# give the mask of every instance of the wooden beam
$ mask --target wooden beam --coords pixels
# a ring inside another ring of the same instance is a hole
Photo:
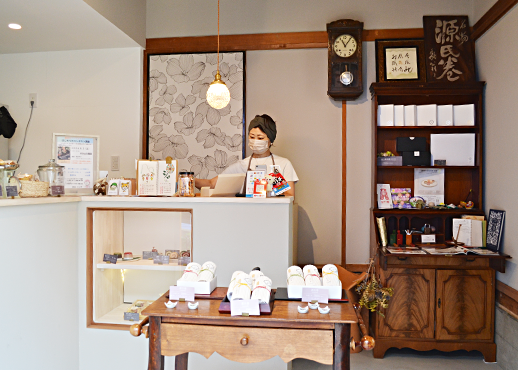
[[[273,33],[259,34],[220,35],[220,51],[272,50],[291,49],[328,48],[328,43],[327,32],[323,31],[310,32]],[[148,54],[175,53],[217,52],[217,36],[200,36],[196,37],[179,37],[146,39],[146,50]],[[394,29],[364,30],[363,35],[363,41],[374,41],[378,39],[405,38],[423,38],[424,33],[422,28],[416,28],[414,29]]]
[[[497,280],[496,283],[496,299],[499,304],[508,312],[518,318],[518,291],[511,287]]]
[[[143,57],[143,86],[143,106],[142,137],[141,152],[140,159],[148,159],[147,155],[148,151],[148,136],[149,132],[148,117],[148,99],[149,95],[148,68],[148,53],[145,49]]]
[[[346,133],[347,125],[347,101],[343,101],[342,104],[342,181],[341,185],[342,191],[341,197],[342,197],[341,236],[341,265],[346,267],[346,195],[347,175],[346,171],[347,167],[347,137]]]
[[[472,38],[475,42],[479,38],[512,9],[518,2],[518,0],[498,0],[479,20],[473,27]]]

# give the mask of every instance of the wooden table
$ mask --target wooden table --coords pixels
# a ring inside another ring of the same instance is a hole
[[[334,370],[348,370],[350,366],[350,324],[357,322],[357,318],[351,303],[332,303],[328,305],[331,310],[329,314],[321,314],[316,310],[311,310],[306,314],[298,313],[297,306],[302,304],[296,301],[275,301],[273,313],[268,316],[240,317],[218,313],[220,300],[196,300],[199,304],[198,310],[189,310],[186,302],[179,302],[175,309],[167,309],[164,303],[168,301],[165,294],[143,311],[143,315],[149,316],[149,359],[148,370],[164,370],[164,356],[175,356],[175,369],[187,370],[188,352],[196,352],[208,358],[215,352],[230,360],[245,363],[263,362],[277,355],[286,363],[296,358],[304,358],[325,364],[332,365]]]

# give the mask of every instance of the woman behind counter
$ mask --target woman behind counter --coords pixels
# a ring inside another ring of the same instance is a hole
[[[269,115],[268,114],[258,115],[249,123],[248,131],[249,147],[253,153],[252,155],[231,165],[224,170],[221,174],[230,174],[245,173],[249,170],[255,170],[257,165],[276,165],[280,166],[280,171],[290,186],[290,189],[284,193],[287,196],[295,196],[295,184],[298,180],[297,175],[291,163],[288,159],[271,154],[270,149],[276,138],[277,133],[276,124]],[[199,189],[206,187],[214,188],[217,182],[218,176],[211,179],[195,179],[195,186]]]

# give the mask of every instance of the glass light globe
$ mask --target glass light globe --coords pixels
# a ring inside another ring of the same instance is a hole
[[[221,80],[219,72],[215,75],[215,79],[210,85],[206,95],[207,101],[210,106],[216,109],[221,109],[227,106],[230,101],[230,93],[225,83]]]

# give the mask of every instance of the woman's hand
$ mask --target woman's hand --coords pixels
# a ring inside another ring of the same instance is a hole
[[[286,196],[291,196],[295,197],[295,182],[292,181],[288,181],[288,183],[290,187],[291,188],[283,193]]]
[[[210,185],[210,189],[214,189],[218,180],[218,176],[215,177],[209,180]]]

